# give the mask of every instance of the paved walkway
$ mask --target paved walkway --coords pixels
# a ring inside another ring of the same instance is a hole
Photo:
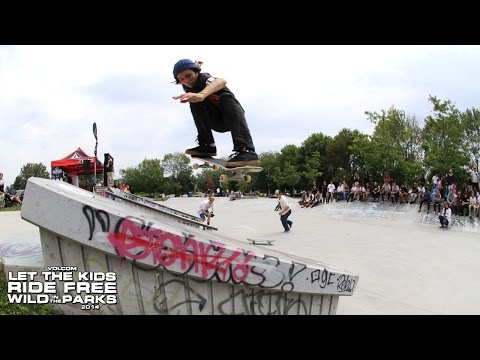
[[[31,224],[23,220],[20,215],[20,211],[2,211],[0,214],[0,258],[6,265],[13,265],[39,267],[43,266],[43,260],[38,227]]]
[[[289,199],[293,209],[291,218],[294,222],[291,232],[284,235],[278,214],[273,211],[277,203],[277,199],[244,199],[231,201],[227,198],[216,198],[214,205],[216,215],[211,223],[229,236],[244,240],[249,237],[268,237],[277,239],[274,249],[310,258],[358,274],[360,278],[353,297],[340,297],[337,314],[480,314],[480,287],[477,282],[480,271],[480,234],[477,220],[472,226],[468,220],[466,227],[455,226],[448,230],[439,229],[437,216],[424,212],[418,214],[418,205],[395,205],[384,203],[348,203],[344,202],[320,205],[314,208],[300,208],[295,199]],[[194,213],[198,206],[199,198],[173,198],[164,203],[179,210]]]

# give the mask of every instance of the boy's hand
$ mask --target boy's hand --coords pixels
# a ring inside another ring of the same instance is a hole
[[[201,102],[205,100],[205,96],[203,94],[199,93],[187,93],[183,94],[176,96],[173,97],[174,100],[180,100],[181,103],[185,103],[189,102],[190,103],[194,103]]]

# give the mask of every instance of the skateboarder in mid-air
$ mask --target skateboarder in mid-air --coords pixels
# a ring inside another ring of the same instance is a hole
[[[244,113],[244,109],[234,95],[226,86],[226,81],[221,78],[216,78],[207,73],[201,73],[202,62],[183,59],[174,64],[173,74],[176,84],[182,84],[185,93],[172,98],[183,103],[190,103],[190,107],[198,133],[197,138],[198,146],[185,150],[186,154],[199,157],[211,157],[216,156],[217,152],[212,130],[223,133],[230,130],[232,136],[234,152],[227,161],[226,167],[259,166],[260,162],[254,146]]]

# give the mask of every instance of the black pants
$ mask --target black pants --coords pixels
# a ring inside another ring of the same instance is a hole
[[[427,211],[429,212],[431,201],[428,199],[424,199],[419,203],[420,205],[419,210],[421,210],[423,204],[426,203],[427,203],[428,206]]]
[[[479,189],[479,185],[477,181],[477,183],[473,183],[472,181],[471,186],[472,184],[472,191],[478,191]]]
[[[288,232],[290,229],[291,224],[292,226],[292,221],[288,220],[288,218],[291,214],[292,213],[291,208],[288,212],[282,215],[280,215],[280,219],[285,230],[286,231]]]
[[[442,215],[440,215],[439,218],[440,223],[443,227],[444,226],[448,227],[449,222],[447,218]]]
[[[243,108],[235,97],[229,94],[225,94],[219,97],[218,104],[214,104],[208,97],[204,102],[194,103],[190,104],[191,110],[198,133],[198,140],[200,144],[210,144],[215,142],[213,137],[212,130],[222,133],[231,131],[233,143],[233,151],[239,151],[245,149],[255,151],[252,138],[248,127]]]

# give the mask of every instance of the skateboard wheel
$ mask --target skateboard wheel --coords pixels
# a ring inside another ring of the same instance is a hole
[[[195,163],[192,165],[192,168],[196,170],[199,169],[199,164]]]
[[[221,168],[217,165],[215,164],[212,166],[213,170],[217,170]]]
[[[228,176],[225,174],[221,174],[220,177],[220,182],[224,183],[228,182]]]
[[[246,183],[250,183],[251,181],[251,177],[250,175],[246,175],[244,176],[244,180]]]

